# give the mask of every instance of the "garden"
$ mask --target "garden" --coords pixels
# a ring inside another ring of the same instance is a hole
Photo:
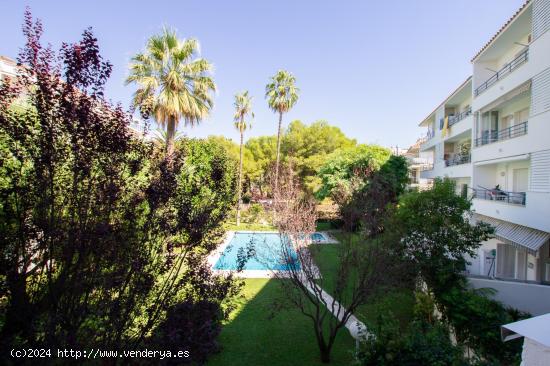
[[[100,363],[244,365],[421,365],[511,365],[519,362],[520,344],[500,342],[499,325],[528,316],[493,301],[484,293],[469,289],[463,274],[467,257],[494,233],[491,227],[482,223],[470,225],[471,201],[456,195],[452,181],[437,181],[429,192],[407,192],[408,162],[382,146],[359,143],[325,121],[285,123],[285,115],[298,103],[300,92],[293,74],[282,69],[267,80],[264,100],[273,112],[277,134],[243,139],[254,118],[252,98],[247,91],[235,94],[233,123],[241,138],[238,144],[224,137],[190,138],[177,134],[178,126],[197,126],[212,112],[216,87],[210,62],[199,56],[198,40],[178,38],[177,32],[168,28],[148,39],[145,50],[132,58],[126,83],[135,92],[130,110],[110,101],[104,90],[114,67],[101,56],[100,45],[91,29],[85,29],[79,42],[62,44],[57,51],[43,41],[44,26],[27,11],[22,25],[25,41],[18,59],[19,75],[0,84],[0,363],[18,364],[5,350],[24,348],[188,351],[186,358],[159,360],[108,360]],[[241,278],[254,251],[245,254],[234,271],[219,273],[208,261],[230,231],[279,232],[284,270],[270,272],[270,278]],[[310,238],[316,232],[330,233],[339,243],[314,244]],[[356,318],[367,327],[360,336],[350,334],[349,322]],[[132,127],[136,119],[143,123],[140,130]]]

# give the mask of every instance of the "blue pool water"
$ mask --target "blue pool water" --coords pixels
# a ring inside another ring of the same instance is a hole
[[[323,234],[318,233],[314,233],[311,235],[311,239],[315,242],[319,242],[324,241],[326,240]]]
[[[236,270],[238,265],[238,258],[248,253],[252,254],[243,268],[245,270],[289,270],[288,264],[284,259],[282,251],[282,239],[278,233],[252,233],[236,232],[233,237],[215,264],[213,269],[224,270]],[[292,258],[296,260],[297,256],[293,249],[289,249]]]

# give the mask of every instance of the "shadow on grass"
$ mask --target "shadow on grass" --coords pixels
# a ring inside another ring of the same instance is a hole
[[[219,340],[223,348],[221,352],[210,359],[208,365],[238,366],[245,365],[265,366],[312,365],[322,365],[320,359],[311,321],[309,318],[300,313],[298,309],[292,308],[279,311],[273,319],[269,317],[272,312],[272,305],[281,295],[281,288],[276,279],[246,279],[245,283],[244,294],[246,298],[223,327]],[[349,365],[352,361],[355,342],[346,329],[342,329],[339,333],[333,349],[331,365]]]

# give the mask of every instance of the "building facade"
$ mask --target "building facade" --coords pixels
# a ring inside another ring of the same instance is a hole
[[[518,10],[483,48],[472,59],[472,76],[465,81],[430,114],[419,124],[427,129],[426,140],[419,149],[433,157],[433,169],[422,172],[422,178],[448,177],[456,182],[457,193],[472,198],[474,214],[472,220],[486,222],[496,227],[495,238],[483,243],[476,256],[470,259],[468,270],[473,287],[492,287],[498,290],[496,297],[507,304],[535,314],[550,311],[550,262],[550,0],[529,0]],[[528,298],[519,299],[520,292]]]

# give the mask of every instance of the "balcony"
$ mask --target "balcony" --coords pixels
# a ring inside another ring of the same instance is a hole
[[[471,154],[463,154],[465,155],[459,154],[457,154],[445,160],[445,166],[447,167],[459,165],[466,164],[471,162]]]
[[[434,164],[432,163],[428,163],[421,165],[419,168],[420,171],[429,171],[434,169]]]
[[[526,62],[528,61],[528,53],[529,49],[527,48],[522,52],[513,60],[507,64],[503,67],[491,77],[474,90],[474,96],[476,97],[488,89],[493,85],[514,71]]]
[[[515,125],[501,130],[488,130],[482,131],[481,137],[475,139],[475,146],[477,147],[489,144],[496,142],[513,138],[521,136],[527,134],[528,128],[528,121],[526,121]]]
[[[456,115],[449,116],[448,122],[448,126],[450,127],[459,122],[470,115],[471,115],[472,111],[471,108],[468,108],[468,109]]]
[[[498,186],[493,189],[482,188],[472,188],[473,194],[473,198],[500,202],[510,204],[525,206],[526,202],[526,192],[512,192],[501,190]]]

